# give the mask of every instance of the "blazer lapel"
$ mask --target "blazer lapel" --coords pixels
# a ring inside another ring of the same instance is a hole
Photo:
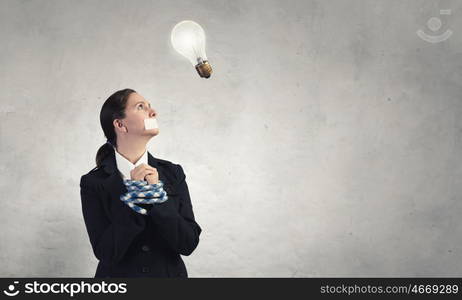
[[[111,152],[102,162],[103,169],[109,176],[105,180],[103,184],[105,188],[109,193],[111,197],[111,200],[117,199],[119,201],[111,201],[111,207],[122,207],[126,205],[119,198],[121,194],[128,192],[123,182],[122,175],[117,168],[116,163],[115,156],[115,152]]]
[[[148,151],[148,164],[156,169],[158,173],[159,179],[160,180],[164,183],[168,183],[168,179],[166,178],[164,173],[161,167],[159,167],[159,165],[157,161]]]

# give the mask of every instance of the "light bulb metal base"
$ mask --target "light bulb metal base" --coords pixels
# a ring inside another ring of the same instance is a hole
[[[206,60],[197,64],[195,67],[199,75],[204,78],[208,78],[210,77],[212,72],[212,68],[208,61]]]

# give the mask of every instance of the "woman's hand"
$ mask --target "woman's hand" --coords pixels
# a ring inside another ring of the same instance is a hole
[[[155,173],[149,174],[145,176],[145,180],[150,184],[158,184],[158,174],[156,169],[154,167]]]
[[[130,171],[131,180],[145,180],[150,184],[157,184],[158,182],[158,174],[157,169],[146,164],[141,164]]]

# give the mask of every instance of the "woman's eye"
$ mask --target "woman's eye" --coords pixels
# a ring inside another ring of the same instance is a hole
[[[139,107],[137,108],[142,107],[144,106],[141,104],[137,106]]]

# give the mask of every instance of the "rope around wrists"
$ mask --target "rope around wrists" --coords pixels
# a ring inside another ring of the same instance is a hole
[[[150,204],[158,203],[162,203],[168,200],[167,193],[163,189],[163,183],[160,179],[157,184],[148,184],[148,182],[144,180],[136,180],[124,179],[124,184],[127,188],[128,192],[121,195],[119,199],[126,204],[132,209],[136,212],[145,215],[147,214],[147,210],[143,208],[135,204],[137,203]]]

